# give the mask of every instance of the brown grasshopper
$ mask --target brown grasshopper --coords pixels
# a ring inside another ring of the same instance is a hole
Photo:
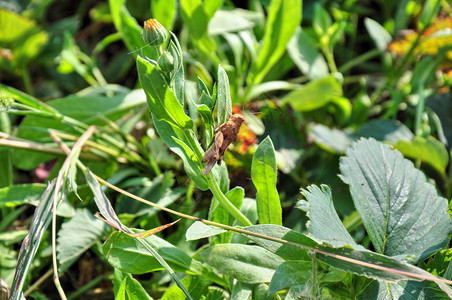
[[[225,152],[230,144],[235,141],[239,133],[242,124],[245,120],[244,115],[238,113],[230,116],[227,121],[218,127],[215,131],[214,142],[210,148],[206,152],[201,162],[207,162],[203,170],[203,175],[207,175],[211,170],[216,162],[220,166]]]

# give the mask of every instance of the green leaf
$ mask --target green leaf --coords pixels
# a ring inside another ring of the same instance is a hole
[[[362,125],[360,129],[356,133],[357,135],[365,138],[370,137],[375,139],[379,141],[384,141],[389,142],[395,144],[402,140],[407,141],[411,141],[414,137],[414,135],[407,126],[398,121],[378,119],[379,120],[373,120],[369,122]]]
[[[157,119],[166,121],[181,128],[188,129],[193,127],[193,122],[185,113],[183,108],[169,87],[164,77],[161,75],[159,70],[154,67],[151,63],[138,56],[137,59],[137,66],[140,82],[147,96],[147,101],[151,111],[156,117]]]
[[[218,72],[217,77],[218,75],[217,88],[217,98],[216,102],[217,108],[217,116],[218,126],[219,126],[227,121],[231,113],[232,115],[232,105],[230,92],[229,81],[227,74],[220,64],[218,67]]]
[[[115,299],[122,300],[137,300],[141,299],[146,300],[152,300],[152,297],[150,297],[139,281],[135,279],[129,274],[125,276],[119,287],[118,291],[115,294]],[[182,295],[184,293],[181,291]]]
[[[449,156],[446,149],[444,145],[433,137],[429,136],[427,139],[420,137],[416,137],[412,142],[406,141],[400,141],[396,144],[396,148],[406,157],[414,159],[418,159],[430,165],[436,169],[439,173],[444,173],[449,161]]]
[[[29,229],[29,233],[22,243],[12,286],[11,287],[11,299],[19,299],[21,294],[23,293],[22,289],[35,256],[42,239],[52,218],[53,199],[56,188],[56,180],[52,180],[44,192],[38,205],[35,210]]]
[[[216,235],[228,231],[226,230],[221,228],[208,225],[205,224],[201,222],[194,222],[187,230],[185,236],[187,241],[197,240],[200,239]]]
[[[253,183],[256,188],[257,192],[256,198],[259,221],[262,224],[271,224],[282,225],[282,210],[278,192],[276,188],[277,176],[277,172],[276,159],[274,147],[270,137],[268,135],[259,145],[254,154],[252,163],[251,174]]]
[[[327,11],[322,7],[321,3],[318,2],[314,4],[313,29],[319,37],[321,37],[328,34],[329,29],[332,25],[332,20]]]
[[[232,290],[230,299],[235,300],[246,300],[250,299],[252,292],[253,285],[251,284],[240,281],[237,281]]]
[[[295,64],[302,73],[306,75],[309,79],[314,80],[322,78],[328,76],[329,72],[327,63],[319,51],[315,46],[310,37],[298,26],[295,33],[287,45],[287,49],[288,53]]]
[[[202,53],[206,55],[210,55],[215,52],[215,43],[208,37],[207,32],[208,23],[216,11],[221,5],[223,1],[213,0],[204,2],[200,0],[180,0],[180,6],[181,16],[184,22],[189,28],[190,37],[195,45],[199,48]]]
[[[286,261],[279,265],[274,274],[270,283],[268,293],[273,294],[285,288],[290,287],[294,285],[306,283],[308,279],[312,277],[312,261]]]
[[[268,9],[268,18],[266,24],[265,34],[263,39],[263,43],[258,55],[257,60],[253,66],[248,78],[251,85],[257,84],[263,81],[264,77],[277,62],[284,53],[288,42],[301,22],[302,2],[301,0],[273,0]]]
[[[115,232],[107,239],[103,246],[104,255],[108,262],[114,267],[119,269],[124,272],[135,274],[141,274],[164,269],[158,261],[137,239],[121,232]],[[176,247],[170,243],[154,235],[142,239],[155,250],[174,270],[182,272],[187,272],[200,275],[208,275],[209,271],[200,263],[189,256],[182,250]]]
[[[190,275],[181,280],[181,281],[188,291],[193,299],[203,299],[202,295],[203,296],[207,294],[210,281],[205,278],[206,277]],[[181,289],[175,285],[171,285],[165,292],[161,298],[162,300],[185,299],[185,296]]]
[[[52,117],[47,114],[26,116],[20,125],[16,136],[27,140],[40,142],[44,143],[48,142],[54,144],[48,133],[48,129],[54,129],[68,133],[75,134],[79,134],[72,128],[66,125],[65,118],[69,117],[90,125],[104,125],[105,123],[101,116],[105,117],[113,121],[118,120],[132,109],[145,103],[145,95],[142,90],[129,91],[128,88],[110,97],[103,94],[108,91],[104,88],[100,89],[91,90],[91,93],[81,93],[46,102],[46,103],[55,113],[55,117]],[[45,154],[30,150],[14,149],[13,154],[14,162],[15,166],[22,169],[29,170],[36,168],[39,164],[49,159],[54,158],[54,155]],[[27,160],[22,158],[27,156]]]
[[[161,24],[168,30],[172,30],[174,24],[175,18],[177,11],[176,6],[177,0],[151,0],[151,7],[152,17],[157,20]]]
[[[62,265],[73,261],[97,242],[107,232],[108,228],[107,224],[96,218],[86,209],[77,209],[73,218],[62,224],[61,228],[58,233],[57,243],[58,259]]]
[[[377,48],[381,51],[386,51],[387,47],[387,46],[391,41],[392,40],[391,35],[387,32],[385,28],[378,23],[372,19],[366,17],[364,20],[364,24],[370,36],[374,42]]]
[[[397,283],[389,283],[381,281],[374,281],[366,287],[357,297],[358,300],[397,299],[411,299],[415,300],[426,299],[424,300],[433,299],[450,299],[450,294],[449,296],[440,289],[435,283],[427,281],[420,282],[410,281],[404,281]]]
[[[349,245],[356,249],[360,249],[364,250],[364,248],[356,243],[343,225],[335,210],[330,188],[326,185],[321,185],[320,188],[314,185],[310,185],[307,189],[302,189],[302,194],[307,200],[300,200],[296,205],[296,207],[306,212],[307,217],[311,220],[306,223],[310,237],[318,241],[324,242],[333,246],[333,247]]]
[[[0,8],[0,44],[4,47],[8,48],[12,50],[13,59],[12,62],[14,67],[21,68],[34,58],[38,56],[47,42],[48,42],[48,37],[47,33],[39,28],[35,21],[26,18],[14,12]],[[18,71],[12,69],[10,71]]]
[[[448,213],[448,201],[438,195],[434,186],[426,180],[425,175],[414,167],[412,162],[404,158],[400,152],[392,150],[388,146],[371,139],[367,140],[362,139],[347,151],[347,155],[341,158],[340,168],[344,182],[349,184],[354,203],[361,217],[372,242],[377,252],[392,256],[397,256],[415,262],[422,260],[437,251],[442,249],[449,241],[449,234],[452,229],[452,222]]]
[[[331,129],[326,126],[322,124],[314,124],[310,129],[310,136],[314,142],[318,144],[322,148],[328,151],[335,153],[344,153],[352,143],[357,137],[354,133],[347,129],[343,130],[339,130],[334,128]]]
[[[202,167],[199,162],[192,159],[193,157],[189,155],[186,151],[188,141],[187,140],[183,132],[180,128],[176,127],[165,121],[156,119],[157,118],[153,117],[154,125],[157,131],[167,146],[183,160],[184,166],[185,171],[194,182],[199,189],[204,190],[208,190],[208,184],[206,178],[202,174]],[[178,144],[174,138],[178,139],[180,141]],[[183,142],[185,145],[184,147],[180,142]]]
[[[307,246],[312,248],[318,245],[314,240],[300,233],[285,227],[277,225],[266,224],[262,225],[257,225],[246,227],[243,229],[256,233],[285,240],[291,242]],[[299,247],[288,244],[283,244],[253,236],[243,234],[249,239],[273,253],[274,253],[288,260],[309,260],[310,256],[307,254],[307,250]]]
[[[286,95],[282,100],[282,104],[290,104],[295,110],[300,111],[309,111],[313,110],[318,109],[328,104],[334,97],[338,97],[342,96],[342,87],[339,81],[335,77],[331,76],[329,77],[323,78],[309,83],[296,90],[293,91]]]
[[[19,185],[14,185],[0,189],[0,207],[14,207],[25,204],[29,204],[37,206],[42,195],[46,189],[46,186],[43,184],[17,184]],[[64,201],[58,206],[57,211],[57,216],[68,217],[72,217],[75,212],[73,206],[66,201]]]
[[[235,32],[250,29],[254,26],[254,24],[242,16],[239,9],[233,10],[217,10],[208,24],[208,35],[217,35],[230,32]]]
[[[201,252],[202,259],[208,264],[216,268],[224,274],[232,277],[240,281],[251,283],[269,282],[276,269],[283,261],[280,257],[260,247],[240,244],[219,244],[210,247]]]
[[[14,185],[9,187],[5,187],[0,189],[0,207],[13,207],[24,204],[28,204],[35,203],[35,206],[46,188],[46,185],[42,184],[20,184],[18,185]]]
[[[246,100],[249,100],[254,99],[258,97],[263,94],[274,91],[279,90],[293,90],[301,86],[298,84],[291,83],[286,81],[269,81],[252,86],[249,90],[246,95]]]

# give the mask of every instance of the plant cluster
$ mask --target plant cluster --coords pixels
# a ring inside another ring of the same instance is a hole
[[[215,0],[134,1],[110,0],[91,7],[80,5],[76,14],[54,17],[72,5],[67,2],[39,1],[0,3],[0,169],[0,296],[15,299],[31,298],[201,299],[452,299],[451,228],[452,169],[450,163],[452,136],[452,8],[447,1],[355,1],[249,0],[246,4]]]

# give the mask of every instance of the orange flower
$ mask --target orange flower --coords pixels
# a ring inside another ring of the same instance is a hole
[[[418,55],[434,55],[438,53],[439,49],[449,46],[452,46],[452,36],[449,32],[452,28],[452,20],[451,16],[446,18],[438,18],[426,29],[420,39],[420,43],[413,51]],[[388,50],[398,55],[406,54],[412,46],[417,37],[418,33],[414,31],[410,30],[405,35],[403,39],[394,42],[388,45]],[[449,62],[452,62],[452,50],[447,52],[446,57]]]

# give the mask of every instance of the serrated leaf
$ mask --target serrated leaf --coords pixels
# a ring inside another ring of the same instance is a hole
[[[58,259],[60,264],[64,264],[75,259],[97,242],[106,232],[108,228],[107,224],[97,219],[86,209],[77,209],[73,218],[62,224],[62,226],[58,233],[57,244]]]
[[[426,299],[424,300],[433,299],[450,299],[450,294],[449,296],[438,287],[435,283],[427,281],[420,282],[412,281],[404,281],[397,283],[386,283],[382,281],[374,281],[365,288],[356,298],[360,300],[372,300],[376,299],[380,300],[393,299],[402,299],[417,300]]]
[[[312,185],[301,191],[303,195],[308,201],[302,200],[297,203],[296,207],[305,211],[307,216],[311,220],[306,223],[310,237],[318,241],[324,242],[333,246],[341,246],[350,245],[354,248],[364,250],[364,248],[356,243],[343,225],[335,210],[330,188],[326,185],[321,185],[320,188],[314,185]]]
[[[346,156],[341,158],[340,167],[343,181],[349,184],[354,203],[362,219],[371,240],[377,252],[392,256],[402,257],[413,262],[417,262],[442,249],[449,240],[449,234],[452,229],[452,222],[448,213],[448,201],[438,195],[434,186],[427,181],[424,174],[415,168],[412,162],[404,158],[400,152],[392,150],[388,146],[371,139],[361,139],[348,150]]]
[[[251,283],[269,282],[279,264],[283,262],[283,259],[276,255],[260,247],[240,244],[218,244],[205,249],[201,254],[202,259],[208,264],[216,268],[224,274],[232,277],[244,282]]]
[[[251,174],[253,183],[257,191],[256,199],[259,222],[262,224],[271,224],[282,225],[282,210],[278,192],[276,188],[277,176],[277,171],[275,151],[271,138],[268,135],[259,145],[254,154],[252,163]]]

